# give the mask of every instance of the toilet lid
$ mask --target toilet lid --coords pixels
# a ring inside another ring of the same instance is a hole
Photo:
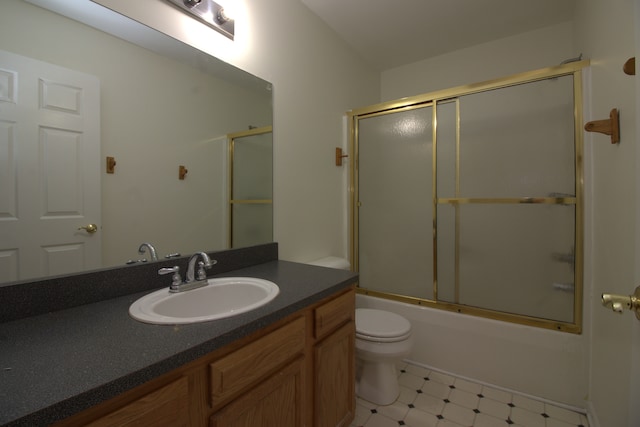
[[[410,335],[411,325],[409,321],[401,316],[391,312],[381,310],[360,308],[356,310],[356,333],[357,337],[368,340],[385,342],[402,340]]]

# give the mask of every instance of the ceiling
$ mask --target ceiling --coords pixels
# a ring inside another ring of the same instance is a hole
[[[574,14],[575,0],[300,0],[317,15],[370,64],[381,71],[460,49],[571,20]]]

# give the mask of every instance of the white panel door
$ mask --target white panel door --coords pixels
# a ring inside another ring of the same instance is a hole
[[[101,262],[100,211],[100,84],[96,77],[0,50],[0,282],[28,279],[51,275],[65,274],[99,267]],[[98,225],[98,231],[91,234],[80,228],[91,223]]]

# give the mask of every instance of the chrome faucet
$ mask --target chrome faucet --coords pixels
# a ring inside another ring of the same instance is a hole
[[[186,274],[186,278],[185,283],[191,283],[195,281],[202,281],[206,280],[206,274],[205,269],[209,269],[218,262],[215,260],[211,260],[209,256],[204,252],[195,252],[190,258],[188,262],[188,268]],[[196,262],[199,257],[203,260],[197,263],[198,267],[197,273],[195,269]]]
[[[147,248],[149,250],[150,256],[152,261],[157,261],[158,259],[157,255],[156,250],[152,244],[146,242],[141,244],[138,250],[139,254],[144,254]]]
[[[179,266],[175,266],[170,268],[162,268],[158,270],[158,274],[163,275],[172,274],[172,283],[169,288],[169,292],[174,293],[181,292],[202,287],[208,284],[205,270],[210,268],[218,262],[215,260],[211,260],[209,256],[204,252],[197,252],[191,256],[188,262],[188,267],[185,281],[182,281],[179,270],[180,270]],[[202,258],[202,261],[197,262],[198,258]]]

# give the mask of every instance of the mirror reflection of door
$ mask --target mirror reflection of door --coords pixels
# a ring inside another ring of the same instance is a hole
[[[243,247],[266,243],[273,241],[273,225],[272,185],[273,173],[272,138],[272,126],[266,126],[228,135],[229,149],[229,248]]]
[[[101,262],[100,209],[100,82],[96,77],[0,50],[0,282],[71,273],[99,267]],[[94,232],[90,224],[98,224],[98,230]]]

